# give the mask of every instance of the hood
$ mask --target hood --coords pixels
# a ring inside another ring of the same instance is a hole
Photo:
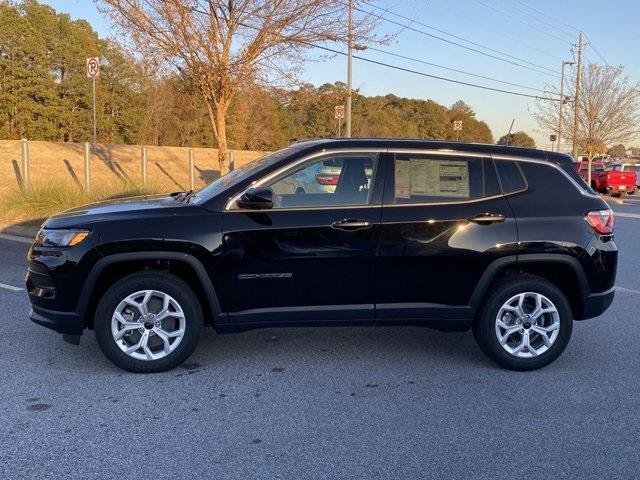
[[[166,195],[158,195],[154,196],[142,196],[99,202],[67,210],[51,217],[42,226],[46,228],[65,228],[79,226],[109,220],[122,219],[122,220],[153,216],[160,214],[165,215],[172,214],[171,210],[183,208],[190,205],[179,201],[173,197]]]

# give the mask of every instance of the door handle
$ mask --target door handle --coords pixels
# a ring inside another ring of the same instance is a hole
[[[350,231],[355,230],[363,229],[371,227],[371,223],[365,220],[349,219],[345,219],[343,220],[337,221],[331,224],[331,227],[337,229]]]
[[[468,218],[469,221],[475,223],[482,225],[488,225],[494,223],[504,222],[505,218],[503,214],[482,213],[484,214],[479,214]]]

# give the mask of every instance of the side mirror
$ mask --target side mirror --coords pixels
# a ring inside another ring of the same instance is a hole
[[[273,190],[269,187],[259,187],[253,188],[253,187],[246,190],[238,200],[237,204],[239,208],[250,209],[271,209],[273,206]]]

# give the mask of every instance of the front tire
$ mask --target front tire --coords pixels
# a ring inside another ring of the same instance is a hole
[[[473,334],[482,351],[490,358],[506,369],[523,371],[539,369],[551,363],[558,358],[568,344],[572,332],[573,320],[571,308],[564,294],[552,283],[542,278],[527,273],[507,278],[496,284],[473,325]]]
[[[165,272],[156,271],[131,274],[115,282],[105,293],[99,302],[94,319],[94,328],[98,344],[105,355],[117,366],[125,370],[138,373],[146,373],[167,371],[183,363],[195,350],[202,330],[203,318],[201,307],[197,296],[185,281],[174,275]]]

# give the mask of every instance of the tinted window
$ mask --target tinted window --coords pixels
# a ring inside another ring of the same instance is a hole
[[[474,157],[413,154],[407,154],[397,154],[394,161],[394,203],[398,204],[407,203],[430,203],[468,200],[498,194],[496,174],[488,160]]]
[[[500,189],[497,174],[495,168],[491,159],[483,159],[484,169],[484,196],[491,196],[496,195],[500,193]]]
[[[565,164],[560,166],[585,192],[593,193],[592,189],[588,186],[584,178],[577,172],[575,164]]]
[[[313,160],[303,164],[283,173],[264,185],[271,187],[275,195],[274,209],[281,208],[362,205],[368,204],[373,183],[373,179],[377,168],[377,155],[355,155],[345,155]]]
[[[496,160],[495,164],[497,168],[503,192],[508,193],[521,190],[527,187],[521,171],[516,162],[505,160]]]

